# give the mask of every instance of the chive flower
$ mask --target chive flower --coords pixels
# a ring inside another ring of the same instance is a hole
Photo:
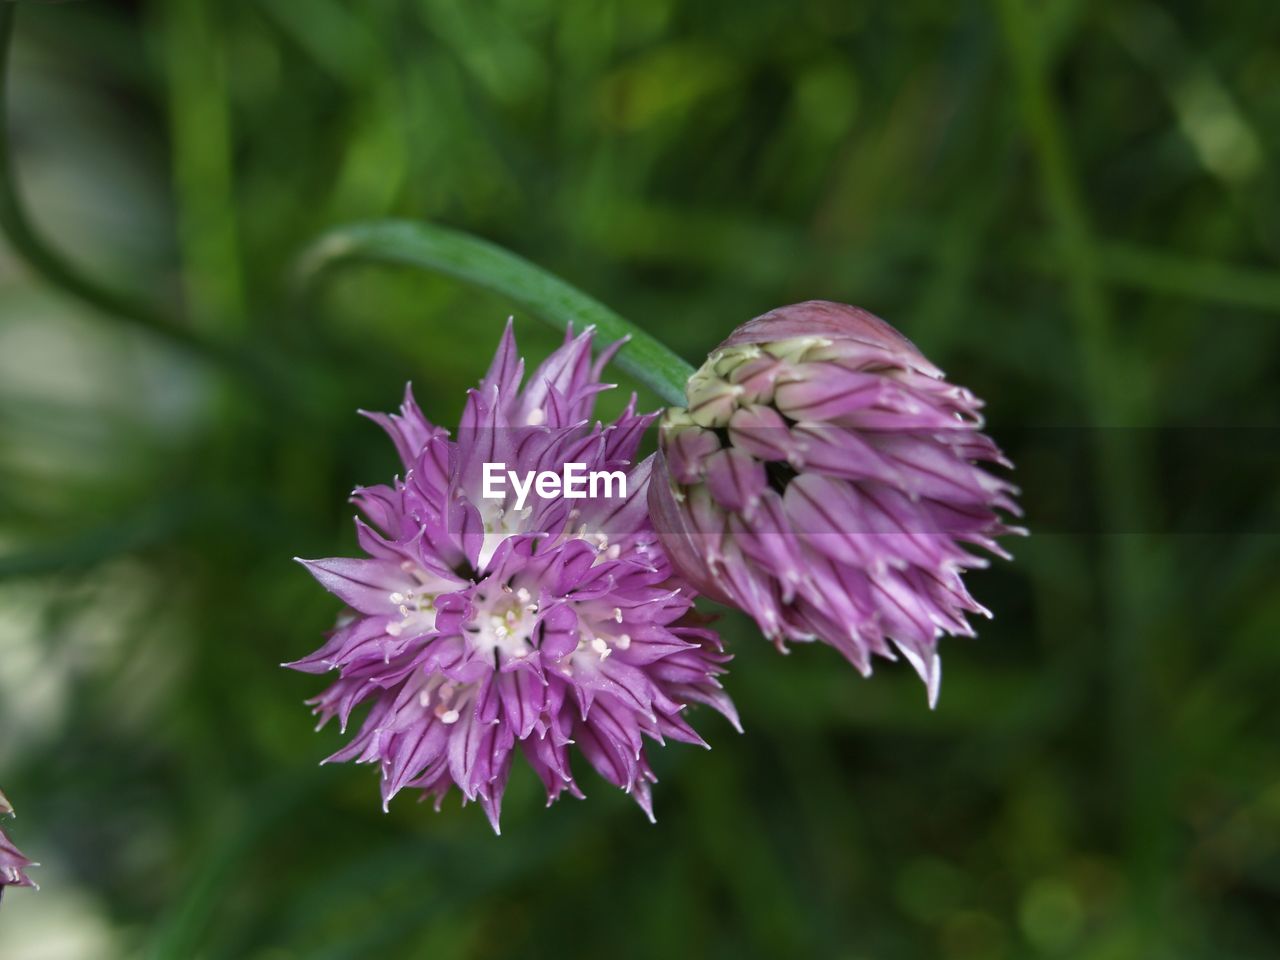
[[[524,367],[509,323],[493,363],[477,389],[470,390],[457,436],[429,423],[408,389],[398,414],[370,414],[392,438],[405,468],[403,480],[354,490],[360,557],[300,561],[347,606],[321,650],[288,666],[310,673],[337,672],[336,682],[312,702],[322,724],[337,716],[344,732],[356,707],[368,706],[356,737],[328,760],[379,764],[383,805],[406,787],[439,802],[455,786],[465,802],[478,801],[497,832],[502,798],[514,757],[521,752],[543,782],[550,804],[564,792],[583,796],[571,760],[572,746],[601,777],[629,793],[652,820],[652,772],[646,758],[646,740],[706,744],[685,718],[690,703],[707,704],[738,725],[734,708],[717,680],[729,658],[715,635],[692,616],[693,590],[673,573],[649,519],[645,494],[653,459],[634,462],[640,439],[656,415],[636,413],[634,398],[608,426],[590,419],[603,368],[620,344],[591,361],[592,332],[568,337],[521,388]],[[595,497],[488,495],[489,466],[500,463],[519,475],[563,471],[566,464],[625,475],[627,496]]]
[[[0,830],[0,895],[6,886],[22,886],[35,888],[37,886],[26,873],[26,869],[37,864],[26,857],[20,852],[3,830]],[[0,791],[0,816],[14,816],[14,809],[4,794]]]
[[[1022,530],[1005,525],[998,511],[1017,515],[1016,488],[981,465],[1011,466],[982,428],[981,403],[970,391],[947,382],[942,372],[888,323],[859,308],[825,301],[812,301],[776,309],[743,325],[713,351],[687,385],[687,407],[667,410],[658,430],[661,456],[650,491],[652,511],[674,566],[705,594],[747,612],[784,653],[788,641],[823,641],[838,649],[863,675],[870,675],[873,656],[906,658],[924,680],[932,707],[942,672],[936,646],[942,634],[974,636],[966,613],[991,614],[968,593],[961,574],[988,562],[964,549],[967,543],[1007,558],[996,538]]]

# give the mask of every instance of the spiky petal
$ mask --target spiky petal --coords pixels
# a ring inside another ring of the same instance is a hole
[[[582,796],[571,762],[572,745],[603,778],[626,791],[652,816],[646,739],[705,744],[684,717],[688,704],[707,703],[738,725],[733,708],[716,679],[727,661],[717,637],[691,620],[693,590],[675,578],[649,521],[645,495],[652,459],[634,462],[640,437],[655,415],[637,415],[634,401],[607,427],[590,419],[601,371],[616,346],[592,361],[590,331],[567,339],[522,387],[523,366],[509,325],[489,372],[469,396],[456,438],[427,421],[408,390],[399,414],[372,416],[391,436],[407,470],[402,481],[355,490],[357,539],[365,556],[303,561],[316,578],[348,606],[321,650],[289,666],[306,672],[338,671],[338,681],[312,703],[322,723],[336,716],[344,729],[356,707],[369,706],[355,739],[329,759],[376,763],[381,767],[383,805],[406,787],[441,800],[452,788],[483,806],[495,830],[511,762],[521,752],[543,781],[550,803],[563,793]],[[588,471],[620,471],[626,474],[628,498],[565,499],[531,496],[526,506],[482,496],[483,464],[504,462],[511,471],[561,471],[566,463],[583,463]]]
[[[941,675],[936,643],[942,634],[973,635],[965,613],[988,613],[967,592],[961,574],[987,562],[962,548],[967,542],[1007,557],[996,541],[1001,535],[1022,531],[1005,525],[997,511],[1018,514],[1014,487],[979,466],[984,462],[1010,466],[993,442],[981,432],[980,400],[951,383],[914,345],[882,320],[860,309],[823,300],[780,308],[744,324],[715,350],[687,385],[687,407],[667,410],[660,425],[661,460],[650,493],[651,507],[673,565],[703,592],[747,612],[782,650],[788,641],[822,640],[839,649],[863,674],[870,674],[872,657],[904,655],[925,681],[933,704]]]
[[[37,864],[23,855],[14,845],[4,831],[0,829],[0,894],[6,886],[22,886],[35,888],[37,886],[26,873],[26,869]],[[15,811],[4,794],[0,791],[0,816],[12,816]]]

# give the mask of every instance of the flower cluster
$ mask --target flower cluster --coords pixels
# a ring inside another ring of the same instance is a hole
[[[932,706],[941,680],[937,643],[942,634],[974,635],[965,615],[988,612],[968,594],[962,574],[985,563],[967,545],[1007,557],[996,539],[1023,530],[1007,525],[1002,514],[1018,514],[1015,488],[982,465],[1011,466],[982,430],[979,400],[944,375],[890,325],[858,308],[816,300],[772,311],[737,328],[687,383],[687,407],[667,410],[660,424],[658,456],[636,463],[639,442],[656,415],[637,414],[634,400],[607,426],[591,419],[602,370],[620,344],[591,359],[592,333],[569,337],[526,382],[510,324],[486,377],[470,394],[456,436],[428,422],[408,391],[398,414],[370,415],[393,439],[406,472],[392,483],[355,490],[357,540],[365,556],[301,562],[348,606],[322,649],[290,666],[309,673],[338,672],[338,681],[312,702],[322,725],[336,715],[344,731],[356,707],[368,707],[357,736],[330,759],[380,764],[384,805],[405,787],[442,799],[451,788],[482,805],[496,831],[511,763],[518,748],[542,780],[551,803],[563,792],[582,796],[569,759],[572,745],[605,780],[627,791],[652,818],[646,739],[705,744],[685,719],[689,703],[708,704],[738,726],[734,708],[717,680],[729,658],[691,607],[697,591],[748,613],[781,650],[790,641],[825,640],[867,675],[874,656],[906,658],[924,680]],[[584,497],[572,483],[586,476],[619,479],[619,496]]]
[[[608,426],[590,420],[602,369],[618,345],[591,360],[592,332],[570,337],[522,385],[524,369],[509,325],[490,370],[469,396],[456,438],[428,421],[408,391],[398,414],[370,416],[390,434],[406,470],[402,480],[355,490],[357,540],[366,556],[303,561],[319,582],[348,605],[323,649],[289,666],[308,672],[338,671],[338,680],[313,702],[322,724],[336,715],[344,730],[355,707],[369,705],[355,739],[329,759],[380,764],[384,805],[405,787],[441,800],[451,787],[482,805],[496,831],[511,763],[517,748],[541,778],[551,803],[563,792],[582,796],[570,762],[571,745],[606,780],[625,790],[652,816],[645,738],[706,745],[684,717],[689,703],[708,704],[737,725],[734,708],[716,680],[728,659],[715,636],[692,617],[693,590],[675,578],[649,520],[645,494],[653,458],[635,463],[638,444],[654,416],[637,414],[634,401]],[[625,472],[630,496],[624,499],[534,499],[526,505],[481,496],[483,465],[498,461],[518,471],[558,470],[571,461],[593,470]]]
[[[26,868],[37,865],[32,861],[25,857],[13,844],[3,830],[0,830],[0,894],[6,886],[20,886],[33,887],[37,885],[26,875]],[[0,816],[12,816],[15,811],[3,793],[0,791]]]
[[[923,677],[933,704],[941,676],[936,642],[943,633],[973,635],[965,612],[989,614],[966,590],[961,573],[987,563],[962,547],[968,542],[1005,557],[995,538],[1013,532],[995,511],[1018,513],[1013,486],[978,466],[983,461],[1010,466],[992,441],[981,432],[980,400],[952,383],[908,341],[882,320],[855,307],[814,300],[775,310],[743,325],[716,349],[687,385],[687,408],[668,410],[659,428],[665,464],[649,490],[653,511],[673,563],[702,592],[746,611],[783,650],[787,641],[822,640],[839,649],[863,674],[870,674],[872,655],[894,658],[900,651]]]

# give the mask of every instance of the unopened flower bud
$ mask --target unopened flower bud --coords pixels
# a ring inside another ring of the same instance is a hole
[[[969,595],[962,580],[963,570],[987,564],[962,546],[970,543],[1007,558],[996,539],[1020,529],[1006,526],[997,511],[1019,514],[1013,486],[983,469],[981,462],[1010,466],[981,428],[980,401],[962,387],[951,385],[914,345],[878,317],[846,304],[812,301],[776,309],[743,325],[713,352],[687,385],[687,407],[668,410],[660,423],[660,466],[650,487],[650,507],[674,566],[704,593],[749,613],[765,634],[785,650],[786,642],[821,640],[839,649],[863,674],[870,674],[872,656],[905,656],[925,681],[933,704],[941,675],[936,643],[942,634],[974,635],[965,613],[990,614]]]

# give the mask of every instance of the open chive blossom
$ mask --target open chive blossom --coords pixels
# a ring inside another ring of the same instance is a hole
[[[35,888],[36,884],[27,876],[26,869],[37,864],[26,857],[16,848],[4,831],[0,829],[0,894],[6,886],[23,886]],[[0,816],[14,816],[14,810],[4,794],[0,791]]]
[[[339,679],[313,702],[322,724],[337,715],[344,730],[357,705],[370,707],[355,739],[329,759],[380,764],[384,805],[405,787],[436,797],[436,808],[451,787],[482,805],[496,832],[509,769],[517,749],[540,776],[551,803],[564,791],[582,797],[569,757],[572,745],[605,780],[627,791],[651,818],[651,770],[645,757],[645,738],[706,745],[684,717],[689,703],[709,704],[737,726],[735,710],[717,680],[728,660],[716,635],[698,626],[691,614],[694,590],[675,577],[648,518],[646,491],[652,460],[633,462],[642,434],[655,416],[635,413],[635,400],[607,427],[590,419],[601,371],[617,344],[592,363],[592,332],[568,337],[521,389],[523,365],[509,324],[493,363],[478,389],[470,390],[457,438],[426,420],[409,391],[398,415],[371,415],[393,439],[407,472],[391,484],[356,489],[353,499],[367,520],[355,520],[362,557],[301,561],[348,608],[320,651],[289,666],[308,672],[338,671]],[[560,471],[569,461],[593,470],[624,471],[628,496],[611,499],[534,498],[525,506],[483,495],[484,464],[498,462],[521,471]]]
[[[1005,525],[997,511],[1018,515],[1015,487],[981,468],[981,462],[1011,466],[981,429],[980,401],[966,389],[950,384],[913,344],[880,319],[854,306],[814,300],[777,309],[742,325],[713,352],[687,385],[688,407],[668,410],[660,423],[661,459],[650,491],[651,507],[673,564],[704,593],[747,612],[784,653],[787,641],[824,641],[835,647],[866,676],[874,654],[893,659],[901,652],[925,681],[931,706],[936,700],[941,672],[936,643],[942,634],[974,635],[965,613],[991,614],[967,592],[961,573],[988,562],[963,548],[970,543],[1007,558],[996,538],[1023,530]]]

